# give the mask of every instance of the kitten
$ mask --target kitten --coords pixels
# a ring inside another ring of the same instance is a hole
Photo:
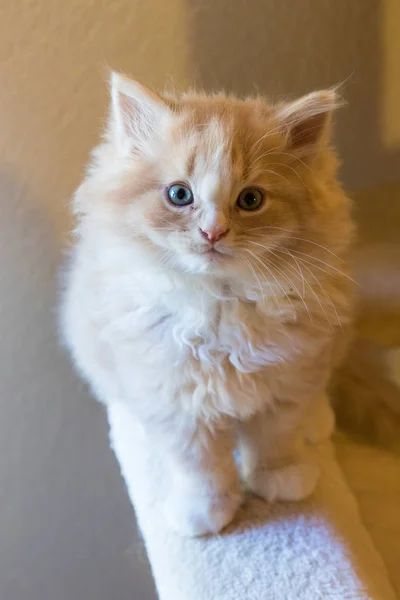
[[[241,474],[250,490],[267,500],[300,500],[313,492],[319,475],[317,467],[303,459],[300,442],[305,427],[311,439],[330,434],[333,422],[325,393],[332,371],[345,351],[352,315],[352,286],[346,261],[353,234],[349,200],[336,179],[337,161],[330,144],[332,113],[339,103],[334,90],[315,92],[293,102],[270,104],[261,98],[243,100],[231,96],[190,93],[177,97],[162,96],[116,73],[111,82],[111,111],[103,144],[95,149],[87,177],[75,195],[74,208],[77,219],[76,245],[70,269],[62,312],[63,332],[76,364],[102,403],[125,402],[142,425],[155,452],[159,452],[170,477],[170,493],[164,505],[171,527],[185,535],[217,533],[232,520],[242,501],[241,479],[232,453],[237,446],[241,455]]]

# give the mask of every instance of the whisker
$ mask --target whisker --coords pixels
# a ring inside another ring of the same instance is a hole
[[[284,163],[279,163],[275,162],[273,163],[268,163],[268,166],[279,166],[290,169],[296,175],[303,185],[305,187],[307,187],[304,181],[300,175],[293,167],[289,165]]]
[[[305,286],[304,288],[305,283],[309,283],[307,282],[306,282],[305,278],[299,263],[297,259],[293,256],[292,257],[293,259],[296,264],[298,270],[302,281],[303,289],[303,295],[305,295]],[[284,261],[287,262],[289,261]]]
[[[271,136],[278,131],[279,127],[275,127],[275,128],[269,131],[268,131],[264,134],[252,145],[250,149],[250,152],[253,156],[256,151],[257,151],[264,140]],[[278,150],[278,147],[274,148]]]
[[[275,176],[281,177],[288,185],[290,185],[290,181],[280,173],[277,172],[270,169],[265,169],[267,170],[259,171],[259,174],[269,173]]]
[[[276,266],[275,264],[273,265],[270,264],[270,267],[273,268],[284,277],[291,287],[293,287],[297,293],[297,294],[301,300],[305,308],[311,322],[313,322],[313,320],[312,315],[308,306],[304,298],[297,288],[296,286],[291,279],[287,276],[286,275],[283,270]],[[275,254],[275,258],[277,258],[276,256]]]
[[[297,271],[287,260],[280,258],[274,253],[272,249],[264,245],[257,242],[251,241],[253,240],[248,240],[248,242],[261,247],[268,252],[280,260],[283,260],[295,274],[297,276],[298,274],[302,283],[302,296],[305,297],[305,284],[313,291],[311,287],[305,278],[300,265],[297,259],[288,252],[287,252],[295,262],[297,267]],[[282,250],[279,251],[282,253]]]
[[[245,256],[241,255],[241,257],[250,268],[257,282],[260,289],[262,299],[265,305],[265,296],[262,288],[261,283],[251,263]]]
[[[324,265],[346,278],[352,282],[358,285],[356,281],[348,275],[339,269],[328,263],[320,259],[306,253],[292,249],[291,252],[296,253],[296,255],[306,256],[306,257]],[[303,259],[303,261],[328,274],[328,275],[332,275],[332,274],[318,266],[314,264]]]
[[[276,154],[280,154],[280,152],[275,152],[280,149],[278,148],[280,147],[276,147],[271,149],[270,149],[259,156],[253,162],[253,166],[255,165],[261,160],[267,156]],[[253,154],[255,153],[254,151]]]
[[[343,258],[342,258],[337,255],[327,247],[312,240],[306,238],[298,237],[292,235],[286,239],[288,239],[306,242],[316,246],[324,250],[329,253],[340,261],[344,262]],[[245,232],[255,231],[265,229],[274,230],[292,234],[294,232],[288,229],[272,226],[266,225],[268,226],[260,226],[246,229]],[[262,233],[258,235],[263,235]]]
[[[317,301],[323,313],[331,328],[333,330],[333,325],[320,299],[313,288],[306,279],[303,279],[303,284],[305,283]],[[331,299],[317,278],[307,266],[303,265],[304,267],[310,274],[319,286],[331,306],[334,310],[337,319],[340,326],[341,324],[337,312],[336,308],[333,303]],[[292,258],[292,259],[297,261],[293,255],[289,251],[284,254],[289,254]],[[277,253],[278,252],[284,253],[282,250],[277,249]]]
[[[286,156],[301,163],[304,167],[310,171],[312,171],[312,170],[309,165],[308,165],[299,157],[293,154],[286,152],[273,152],[274,155],[277,155]]]
[[[311,292],[314,294],[318,301],[319,301],[314,291],[304,276],[297,260],[294,259],[297,265],[298,271],[290,264],[288,260],[278,257],[272,250],[268,249],[260,244],[258,244],[249,240],[249,242],[261,246],[274,256],[276,259],[281,260],[285,263],[296,276],[300,276],[300,278],[302,285],[302,292],[301,294],[293,282],[293,281],[288,278],[284,272],[275,265],[273,265],[277,271],[281,273],[286,279],[290,285],[294,287],[304,306],[305,307],[311,321],[313,321],[312,315],[307,304],[306,303],[304,298],[305,296],[305,285],[307,285]],[[321,309],[324,310],[322,306],[321,305]]]
[[[274,256],[279,260],[283,260],[295,275],[300,275],[303,286],[303,297],[305,294],[305,290],[304,286],[306,285],[317,301],[325,317],[331,328],[333,329],[333,325],[320,299],[310,284],[303,275],[300,265],[298,261],[302,262],[302,259],[297,259],[287,248],[280,249],[276,249],[276,252],[288,255],[294,260],[298,268],[298,272],[289,262],[289,261],[283,258],[279,258],[274,251],[260,243],[248,240],[248,242],[261,247]],[[335,313],[338,325],[342,327],[335,305],[318,279],[312,271],[307,266],[303,265],[305,267],[319,287]],[[308,307],[305,305],[307,311],[312,321],[312,319]],[[293,286],[293,281],[289,281]],[[277,270],[279,269],[274,265]]]
[[[293,304],[288,295],[279,281],[265,263],[255,254],[253,252],[246,248],[245,250],[250,253],[253,257],[255,259],[264,267],[273,278],[283,293],[285,297],[286,297],[294,312],[296,315],[296,311]]]
[[[334,303],[314,273],[308,267],[304,265],[304,266],[309,272],[321,290],[329,304],[333,310],[336,318],[337,324],[340,328],[341,329],[343,329],[336,307]],[[328,318],[329,322],[331,321]]]
[[[336,307],[329,295],[324,288],[319,280],[309,267],[303,264],[303,266],[310,274],[323,293],[329,304],[332,308],[334,310],[338,325],[339,325],[342,330],[342,324],[339,318]],[[295,258],[288,249],[281,250],[276,250],[282,253],[289,254],[294,260]],[[311,291],[313,292],[317,300],[319,300],[311,286],[310,287]],[[299,262],[303,262],[303,259],[299,258]],[[330,325],[331,323],[327,316],[327,320],[329,321]],[[320,307],[324,310],[322,306]]]
[[[265,274],[256,263],[255,266],[261,274],[264,280],[270,289],[272,294],[273,294],[277,307],[279,308],[279,302],[274,289],[270,281],[266,278]],[[250,253],[253,257],[257,258],[249,249],[245,248],[243,248],[245,251]],[[252,267],[250,260],[249,262]],[[252,268],[253,272],[255,271]]]
[[[251,147],[250,152],[255,152],[259,147],[262,142],[269,137],[275,134],[276,132],[283,131],[283,127],[281,123],[279,123],[272,129],[268,131]],[[289,120],[286,125],[290,125],[291,123]],[[294,119],[293,123],[295,123]]]
[[[302,295],[304,298],[305,294],[305,284],[309,285],[305,278],[300,265],[297,259],[293,256],[291,256],[295,263],[297,268],[297,272],[296,270],[288,261],[284,259],[279,259],[284,261],[296,275],[298,274],[302,283]],[[274,252],[269,248],[263,245],[262,246],[263,248],[277,258],[278,258]],[[250,240],[247,241],[254,244],[257,242],[253,242]]]
[[[166,267],[168,268],[173,266],[173,262],[172,260],[173,256],[172,253],[167,253],[169,254],[165,254],[160,260],[159,263],[162,267]]]

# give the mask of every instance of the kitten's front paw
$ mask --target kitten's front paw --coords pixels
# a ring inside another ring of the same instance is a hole
[[[183,536],[196,537],[211,534],[215,534],[219,532],[232,521],[236,513],[242,502],[242,497],[239,491],[235,492],[217,493],[212,496],[199,495],[194,492],[190,492],[178,488],[171,495],[166,504],[166,515],[172,529]]]
[[[247,483],[250,488],[256,495],[260,496],[269,502],[280,501],[299,501],[311,495],[314,491],[316,487],[319,475],[319,470],[316,465],[309,463],[295,463],[280,468],[270,469],[259,469],[250,474],[247,479]]]

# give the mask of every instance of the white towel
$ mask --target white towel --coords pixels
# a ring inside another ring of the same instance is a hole
[[[222,535],[199,539],[185,539],[169,531],[164,519],[162,504],[168,484],[163,471],[148,447],[140,429],[124,405],[114,405],[109,410],[110,434],[111,443],[119,461],[144,539],[160,599],[161,600],[396,600],[388,579],[386,569],[361,521],[357,506],[336,462],[331,444],[327,444],[313,451],[320,463],[323,473],[318,490],[313,498],[300,504],[278,504],[272,507],[257,498],[250,498],[240,512],[236,521]]]

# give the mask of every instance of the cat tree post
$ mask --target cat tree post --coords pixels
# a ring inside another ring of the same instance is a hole
[[[361,521],[356,504],[336,462],[332,446],[328,443],[315,450],[323,472],[318,490],[314,498],[304,503],[270,506],[254,497],[249,500],[234,523],[222,535],[199,539],[185,539],[169,531],[163,516],[162,503],[167,487],[163,472],[148,447],[141,431],[126,408],[122,404],[109,407],[110,439],[122,471],[146,546],[160,600],[396,600],[387,577],[385,568]]]

